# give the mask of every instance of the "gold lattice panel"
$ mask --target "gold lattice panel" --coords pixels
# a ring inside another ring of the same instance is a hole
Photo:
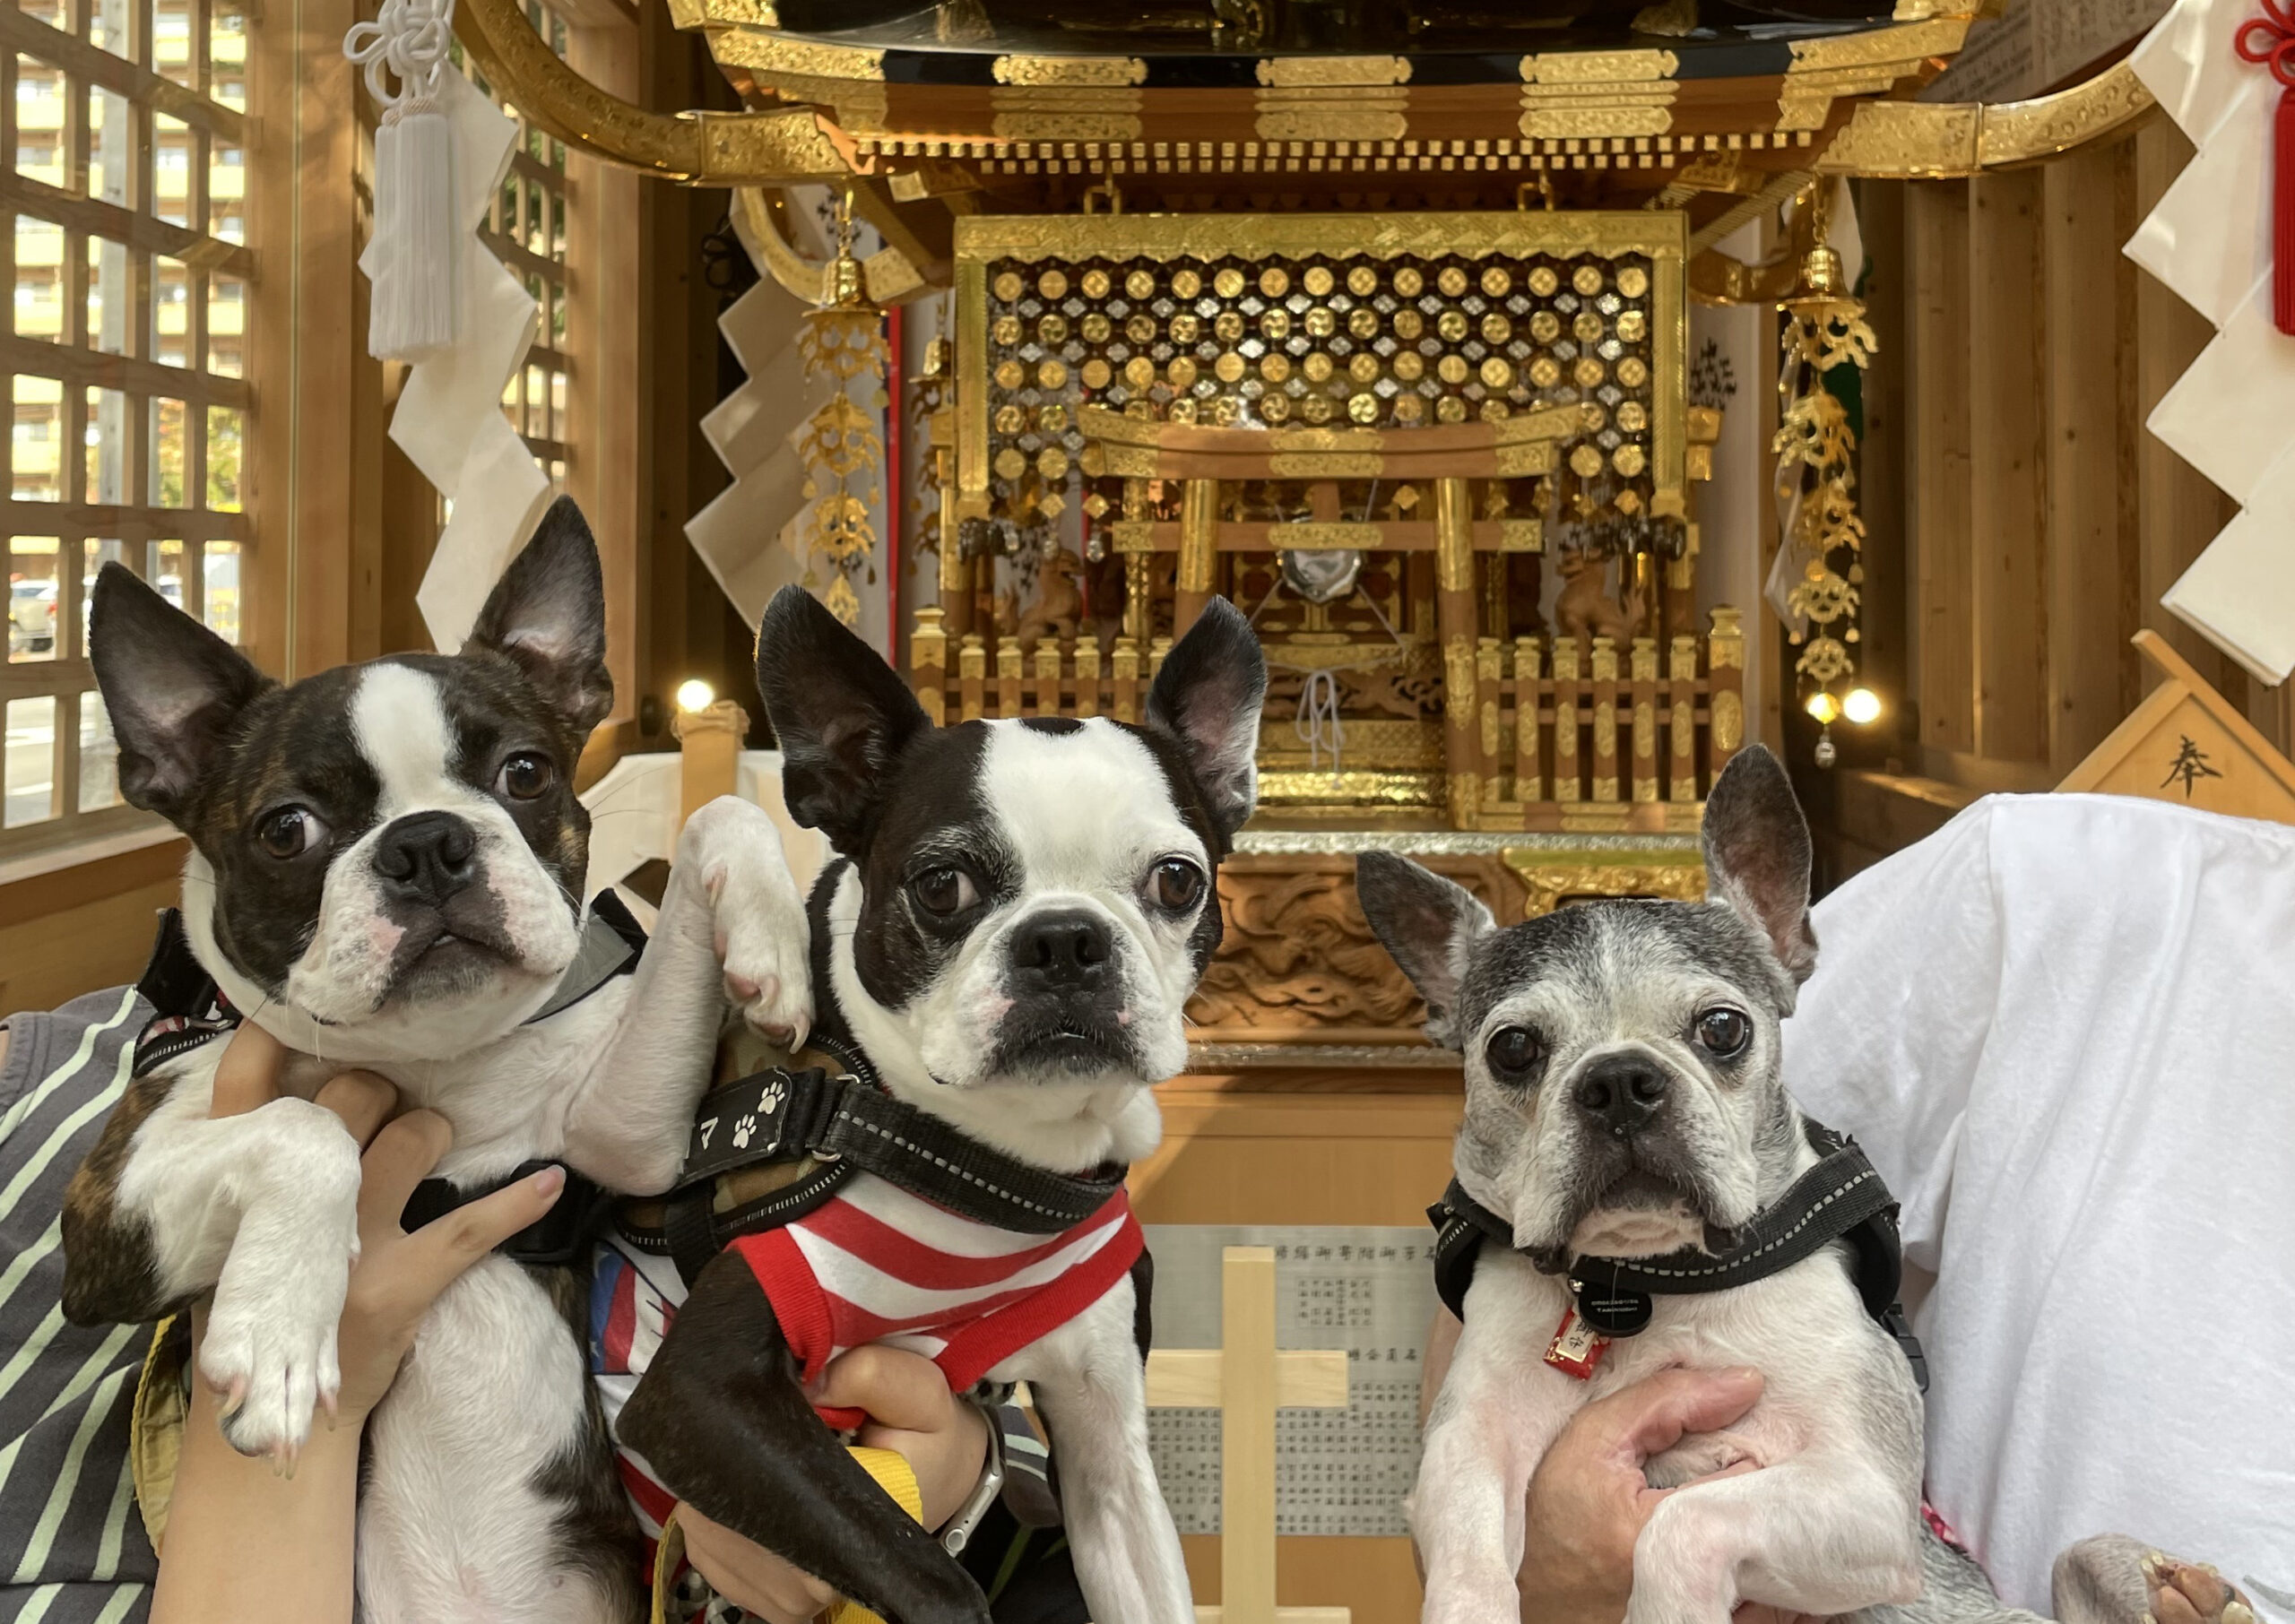
[[[1572,404],[1584,409],[1587,429],[1561,448],[1561,465],[1579,479],[1635,490],[1658,512],[1679,512],[1683,438],[1684,232],[1679,215],[1527,212],[1354,217],[1126,216],[966,219],[958,222],[960,486],[1006,513],[1064,487],[1087,457],[1078,409],[1089,404],[1164,421],[1226,427],[1417,428]]]

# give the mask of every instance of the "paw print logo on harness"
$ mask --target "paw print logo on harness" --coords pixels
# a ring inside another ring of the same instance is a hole
[[[735,1125],[731,1142],[738,1148],[747,1149],[758,1129],[760,1114],[768,1117],[779,1110],[786,1095],[786,1087],[780,1080],[775,1079],[766,1084],[760,1093],[756,1111],[741,1115]]]

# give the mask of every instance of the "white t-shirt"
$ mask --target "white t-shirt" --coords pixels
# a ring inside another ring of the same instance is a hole
[[[1907,1260],[1937,1276],[1915,1320],[1928,1353],[1927,1479],[1932,1502],[1972,1545],[2011,1603],[2047,1612],[2053,1558],[2079,1537],[2124,1533],[2283,1595],[2295,1592],[2295,827],[2220,817],[2128,797],[1994,797],[1841,887],[1815,911],[1820,963],[1785,1032],[1788,1084],[1809,1113],[1859,1139],[1901,1202]]]

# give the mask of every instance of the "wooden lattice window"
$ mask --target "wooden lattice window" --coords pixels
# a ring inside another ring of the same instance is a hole
[[[240,640],[250,532],[244,509],[250,420],[246,350],[252,260],[246,244],[246,88],[252,24],[247,0],[20,0],[0,9],[0,113],[12,160],[0,167],[1,248],[14,301],[0,351],[14,414],[7,452],[8,657],[0,675],[7,739],[0,785],[0,857],[121,830],[140,819],[118,801],[114,741],[85,654],[86,592],[105,561],[122,561],[230,641]]]
[[[518,120],[519,134],[513,159],[481,234],[511,272],[524,283],[539,307],[537,335],[522,367],[505,385],[503,409],[555,486],[565,487],[568,450],[568,397],[572,371],[566,351],[568,289],[567,257],[569,216],[574,192],[567,173],[567,148],[520,115],[516,108],[497,95],[505,110]],[[567,51],[567,23],[557,12],[533,0],[524,7],[531,26],[561,57]],[[479,88],[496,94],[482,75],[466,59],[463,65]]]

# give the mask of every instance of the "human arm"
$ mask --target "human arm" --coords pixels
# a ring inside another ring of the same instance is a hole
[[[880,1345],[855,1349],[829,1364],[814,1399],[823,1405],[864,1410],[870,1418],[855,1440],[863,1447],[892,1450],[906,1459],[918,1481],[926,1526],[937,1529],[959,1508],[979,1481],[987,1450],[989,1421],[977,1407],[951,1395],[938,1367],[920,1356]],[[806,1624],[835,1598],[833,1591],[785,1561],[680,1502],[676,1517],[686,1536],[686,1556],[721,1595],[775,1624]]]
[[[1523,1624],[1610,1624],[1624,1618],[1632,1583],[1634,1544],[1643,1525],[1669,1491],[1650,1489],[1642,1473],[1643,1463],[1688,1435],[1728,1427],[1751,1409],[1762,1392],[1762,1378],[1751,1369],[1702,1371],[1677,1369],[1660,1373],[1589,1404],[1573,1417],[1533,1471],[1527,1495],[1522,1561],[1518,1575]],[[1422,1421],[1444,1378],[1463,1328],[1454,1316],[1440,1310],[1429,1335],[1422,1390]],[[1758,1606],[1739,1609],[1736,1624],[1793,1624],[1788,1617]]]
[[[396,1223],[411,1192],[446,1151],[452,1136],[444,1118],[420,1110],[385,1121],[397,1101],[387,1083],[366,1074],[347,1074],[330,1082],[318,1096],[364,1146],[359,1201],[360,1254],[352,1269],[337,1338],[342,1385],[331,1424],[316,1427],[290,1476],[231,1449],[217,1426],[221,1396],[196,1380],[183,1437],[151,1617],[153,1624],[229,1624],[267,1615],[326,1624],[352,1617],[352,1559],[360,1435],[366,1418],[389,1386],[424,1314],[439,1291],[496,1244],[537,1221],[555,1201],[564,1174],[550,1169],[448,1214],[409,1237]],[[213,1112],[219,1116],[250,1110],[275,1096],[282,1050],[253,1024],[241,1028],[216,1077]]]

